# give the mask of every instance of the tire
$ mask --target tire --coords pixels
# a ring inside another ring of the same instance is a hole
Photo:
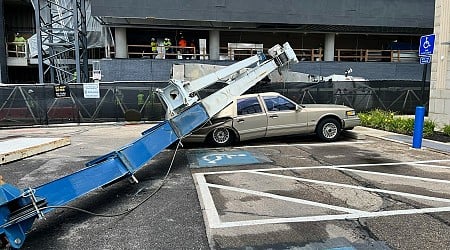
[[[231,145],[234,141],[234,133],[230,129],[222,127],[218,127],[213,130],[210,134],[209,139],[210,144],[214,146],[218,146],[220,147],[227,146]]]
[[[329,142],[336,141],[340,134],[341,130],[341,125],[336,119],[330,118],[326,118],[322,120],[321,120],[318,125],[316,129],[316,133],[319,138],[323,141]]]

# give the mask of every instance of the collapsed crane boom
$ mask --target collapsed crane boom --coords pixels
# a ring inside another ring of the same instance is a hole
[[[285,42],[284,46],[276,45],[268,51],[273,59],[262,61],[266,58],[262,55],[257,55],[236,63],[214,73],[205,76],[191,82],[170,80],[168,86],[158,92],[158,96],[163,102],[167,111],[168,119],[143,132],[141,137],[129,144],[117,150],[86,163],[86,168],[37,187],[21,190],[0,180],[0,237],[14,248],[20,248],[23,244],[27,233],[36,218],[41,218],[57,206],[62,206],[98,188],[124,178],[130,178],[137,183],[134,174],[150,160],[173,143],[187,136],[232,102],[233,98],[242,94],[273,71],[289,64],[297,62],[295,54],[289,44]],[[227,80],[228,85],[207,97],[200,100],[196,92],[219,81]],[[258,62],[254,68],[246,69],[246,68]]]

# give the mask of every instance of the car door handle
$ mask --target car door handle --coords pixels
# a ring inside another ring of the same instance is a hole
[[[246,120],[242,119],[239,119],[238,118],[237,123],[242,123]]]
[[[268,117],[276,119],[278,118],[278,115],[274,114],[275,115],[271,115]]]

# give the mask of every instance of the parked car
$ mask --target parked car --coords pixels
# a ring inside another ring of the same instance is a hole
[[[219,113],[212,118],[209,122],[185,139],[185,141],[194,142],[207,142],[216,146],[226,146],[235,142],[267,137],[307,134],[311,134],[315,133],[322,141],[335,141],[339,136],[342,130],[349,130],[360,124],[360,120],[356,114],[355,110],[347,106],[330,104],[304,104],[300,105],[278,93],[272,92],[251,94],[239,96],[232,103]]]

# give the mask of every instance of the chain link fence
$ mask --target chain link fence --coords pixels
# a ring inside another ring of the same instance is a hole
[[[15,126],[40,124],[132,121],[160,121],[164,119],[164,112],[162,104],[154,93],[155,89],[165,87],[167,82],[115,82],[113,83],[100,83],[100,98],[84,98],[83,84],[70,84],[67,97],[61,98],[55,98],[55,85],[0,85],[0,126]],[[329,103],[346,105],[354,108],[358,111],[365,111],[377,108],[397,112],[401,114],[413,114],[416,106],[421,105],[427,106],[429,94],[429,82],[424,86],[419,81],[366,81],[362,82],[328,82],[306,83],[260,83],[248,92],[258,92],[275,91],[283,94],[300,104],[313,103]],[[216,90],[213,87],[199,93],[201,97]]]
[[[419,81],[381,80],[379,81],[357,81],[335,82],[297,83],[264,84],[257,86],[250,91],[255,92],[262,92],[273,91],[281,93],[300,104],[316,103],[319,104],[337,104],[349,106],[359,112],[377,109],[392,111],[401,114],[414,114],[416,106],[423,105],[427,108],[429,100],[429,82],[423,83]]]
[[[70,84],[67,98],[55,98],[55,85],[6,85],[0,86],[0,126],[15,125],[13,126],[41,124],[99,122],[133,120],[159,121],[164,119],[164,110],[159,100],[153,92],[157,89],[165,86],[166,82],[141,82],[137,83],[100,83],[100,98],[84,98],[83,84]]]

